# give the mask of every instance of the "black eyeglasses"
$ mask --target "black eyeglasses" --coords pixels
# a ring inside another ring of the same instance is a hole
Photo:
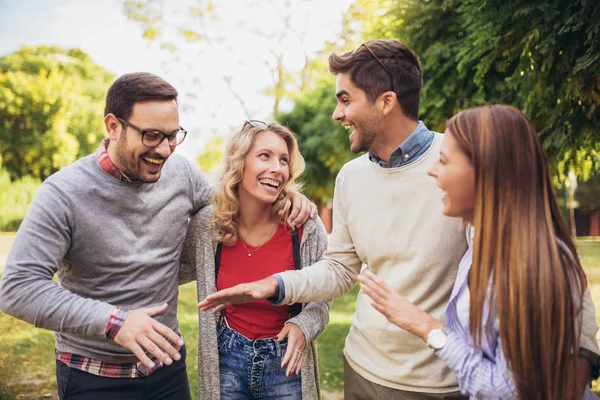
[[[365,42],[362,42],[350,55],[354,55],[363,45],[367,50],[381,66],[385,71],[389,77],[390,78],[391,86],[391,91],[395,92],[394,87],[394,81],[393,76],[390,71],[368,46]]]
[[[268,123],[258,120],[246,120],[242,128],[242,130],[246,129],[247,126],[258,128],[259,127],[263,128],[267,128],[268,127]]]
[[[167,134],[158,130],[152,129],[141,129],[128,121],[119,117],[116,118],[125,126],[131,127],[142,135],[142,143],[148,147],[158,147],[166,138],[170,147],[174,147],[182,143],[187,135],[187,131],[180,127],[178,131]]]

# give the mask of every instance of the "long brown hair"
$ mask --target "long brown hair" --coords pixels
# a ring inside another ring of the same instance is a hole
[[[497,307],[502,348],[508,365],[513,375],[519,397],[523,399],[562,399],[572,396],[576,374],[573,367],[573,352],[577,353],[581,323],[582,298],[586,287],[586,278],[578,258],[575,245],[565,224],[553,190],[544,153],[535,129],[524,114],[515,108],[504,105],[492,105],[463,110],[447,122],[447,130],[470,159],[474,168],[476,198],[474,214],[475,237],[473,247],[473,261],[469,278],[470,300],[470,331],[476,344],[480,347],[483,327],[493,321],[482,321],[486,300],[491,310]]]
[[[289,215],[291,204],[289,200],[292,194],[299,192],[301,185],[296,179],[304,172],[306,162],[300,153],[297,140],[294,133],[289,129],[275,122],[254,126],[247,124],[230,139],[225,152],[223,171],[215,188],[212,200],[213,208],[213,217],[211,222],[214,234],[214,239],[227,245],[233,245],[238,239],[238,230],[235,218],[239,211],[239,203],[238,188],[243,176],[245,159],[251,148],[257,135],[264,131],[270,131],[282,137],[287,145],[289,153],[289,178],[278,198],[273,205],[273,213],[275,214],[282,210],[282,221]]]

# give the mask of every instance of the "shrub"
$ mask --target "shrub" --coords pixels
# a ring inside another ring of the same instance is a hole
[[[21,223],[34,196],[41,185],[41,181],[29,176],[25,176],[15,181],[11,181],[9,174],[6,170],[0,168],[0,231],[13,231],[17,230]]]

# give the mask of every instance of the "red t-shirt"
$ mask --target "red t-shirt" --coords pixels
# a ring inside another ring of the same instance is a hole
[[[281,223],[271,238],[259,250],[253,251],[257,248],[246,244],[251,253],[250,257],[239,239],[233,246],[222,246],[221,259],[217,281],[217,288],[220,290],[240,284],[259,280],[279,272],[295,269],[291,233]],[[225,311],[228,324],[234,329],[248,338],[254,340],[274,337],[280,332],[286,321],[290,318],[291,306],[275,306],[264,300],[229,306]],[[299,241],[302,238],[303,226],[299,230]]]

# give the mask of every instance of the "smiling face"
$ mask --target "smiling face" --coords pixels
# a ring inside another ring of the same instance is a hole
[[[442,144],[439,158],[428,171],[429,175],[435,178],[442,192],[443,212],[444,215],[454,217],[462,217],[472,224],[473,220],[475,201],[475,171],[467,155],[461,150],[452,134],[446,131]]]
[[[111,142],[108,148],[108,152],[111,160],[118,169],[129,178],[148,183],[158,182],[164,163],[173,152],[175,148],[169,146],[168,141],[164,140],[159,146],[153,148],[145,146],[142,142],[142,134],[130,127],[124,128],[114,115],[110,114],[105,117],[105,122]],[[149,129],[158,130],[164,132],[173,132],[179,130],[179,117],[177,105],[173,100],[153,100],[135,103],[128,121],[132,124],[144,130]]]
[[[352,82],[348,73],[339,73],[336,79],[336,90],[337,104],[332,117],[333,119],[341,122],[347,129],[351,130],[350,138],[350,148],[353,153],[372,150],[373,145],[377,138],[377,134],[383,130],[383,122],[377,112],[376,106],[368,100],[364,91],[355,86]]]
[[[289,151],[286,141],[279,135],[269,130],[265,130],[257,134],[254,138],[253,143],[245,159],[242,179],[239,185],[239,190],[240,202],[243,203],[245,198],[254,198],[268,204],[272,204],[276,201],[289,179],[290,174],[289,167],[289,162],[290,158]]]

